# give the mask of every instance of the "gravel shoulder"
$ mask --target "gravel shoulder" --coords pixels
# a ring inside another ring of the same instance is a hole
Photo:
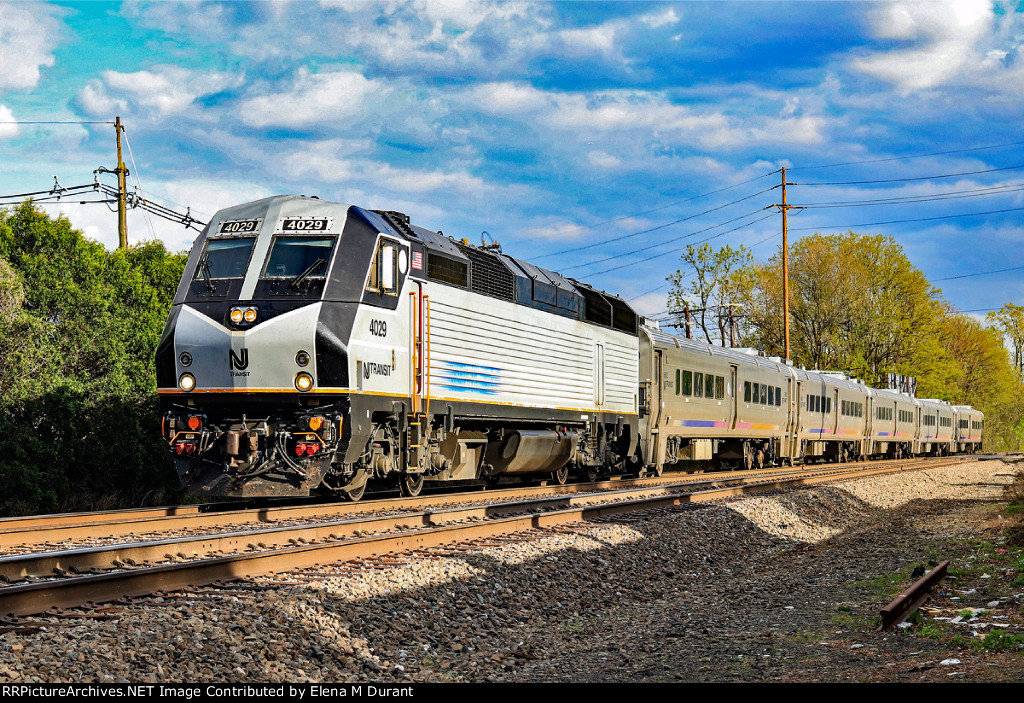
[[[110,618],[28,634],[0,634],[0,682],[180,682],[216,681],[429,682],[1019,681],[1024,679],[1023,548],[1003,494],[1022,466],[1000,461],[975,461],[944,468],[655,511],[523,535],[518,539],[437,558],[411,558],[387,569],[323,567],[274,579],[255,579],[226,593],[208,592],[119,607]],[[928,611],[890,634],[879,631],[878,610],[913,581],[913,569],[951,558],[951,573]],[[1006,649],[984,649],[985,640],[1006,644]]]

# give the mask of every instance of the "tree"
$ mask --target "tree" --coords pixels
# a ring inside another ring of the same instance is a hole
[[[952,380],[949,400],[956,404],[966,404],[982,410],[986,416],[986,446],[991,449],[1009,450],[1019,448],[1024,428],[1024,409],[1018,401],[1024,389],[997,330],[985,327],[971,317],[949,310],[940,323],[942,343],[952,359],[956,372]]]
[[[941,374],[949,361],[936,336],[935,321],[943,312],[939,291],[931,286],[921,272],[914,268],[893,238],[850,233],[839,235],[814,235],[800,240],[790,249],[790,275],[791,354],[796,362],[812,368],[845,371],[876,385],[885,385],[886,374],[892,372],[908,375]],[[781,255],[777,255],[766,264],[755,267],[753,301],[749,309],[747,342],[779,356],[783,353]]]
[[[668,296],[668,307],[675,312],[680,326],[685,324],[682,312],[685,307],[697,313],[700,327],[707,341],[712,342],[709,327],[709,312],[714,308],[717,313],[717,324],[722,346],[725,346],[730,317],[727,308],[738,304],[747,298],[752,285],[751,275],[752,255],[742,245],[736,250],[727,245],[716,251],[705,242],[698,247],[689,244],[681,258],[693,272],[684,273],[681,269],[667,277],[673,287]],[[684,284],[686,280],[690,281],[689,287]]]
[[[27,202],[11,211],[0,211],[0,433],[0,478],[6,490],[0,495],[0,513],[16,513],[135,505],[176,494],[180,490],[158,431],[153,354],[184,265],[184,254],[169,254],[158,241],[111,253],[79,233],[65,217],[51,218]]]
[[[998,312],[990,312],[986,317],[989,322],[1002,332],[1010,343],[1013,353],[1013,364],[1019,376],[1024,377],[1024,306],[1019,306],[1012,303],[1007,303]]]

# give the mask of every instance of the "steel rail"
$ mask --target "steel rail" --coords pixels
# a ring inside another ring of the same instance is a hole
[[[921,605],[929,598],[932,588],[946,578],[949,560],[944,560],[881,610],[882,624],[882,630],[887,631],[907,618]]]
[[[79,513],[0,520],[0,546],[6,548],[90,539],[119,538],[177,530],[306,519],[331,515],[354,515],[383,510],[414,510],[427,507],[449,505],[482,499],[489,500],[526,495],[570,495],[633,486],[680,486],[737,481],[753,477],[771,477],[801,474],[810,470],[833,474],[861,464],[827,464],[753,471],[700,473],[639,479],[618,479],[589,484],[518,487],[488,491],[483,495],[467,492],[399,499],[384,499],[356,502],[274,507],[264,507],[225,511],[200,511],[201,506],[183,506],[102,513]],[[911,459],[875,462],[870,466],[885,467],[892,465],[909,466],[918,461],[925,461],[932,467],[936,460]]]
[[[10,586],[0,589],[0,612],[18,616],[40,613],[52,608],[64,608],[169,590],[173,590],[344,561],[535,529],[540,529],[638,511],[709,501],[763,490],[813,484],[903,471],[901,467],[867,467],[841,475],[792,477],[777,481],[762,481],[755,485],[742,485],[716,488],[690,493],[655,496],[587,506],[565,507],[544,512],[443,525],[443,513],[459,511],[436,511],[433,515],[442,519],[442,525],[323,544],[305,544],[251,553],[139,568],[116,572]],[[487,505],[465,510],[487,510]]]
[[[595,494],[551,497],[484,505],[447,508],[382,516],[371,516],[331,521],[309,525],[282,526],[207,535],[193,535],[164,539],[0,557],[0,581],[11,583],[26,579],[46,578],[103,569],[122,568],[161,561],[187,560],[217,553],[235,553],[330,539],[339,540],[343,534],[363,534],[418,529],[471,520],[493,519],[501,516],[584,506],[599,502],[606,503],[620,499],[633,500],[683,494],[688,484],[681,485],[629,488]],[[778,485],[779,479],[748,478],[731,481],[708,481],[705,490],[740,486],[757,488],[766,482]],[[823,476],[815,474],[817,480],[836,479],[835,475]],[[789,479],[799,482],[808,481],[812,476]],[[888,470],[871,466],[870,472],[884,472]],[[857,477],[866,475],[858,470]]]

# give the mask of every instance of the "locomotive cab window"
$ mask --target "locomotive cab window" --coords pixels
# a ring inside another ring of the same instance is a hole
[[[398,296],[397,286],[398,278],[399,245],[394,241],[382,239],[379,244],[372,263],[367,283],[366,290],[383,295]]]
[[[213,239],[207,239],[205,250],[197,265],[194,277],[195,280],[206,278],[215,279],[244,278],[256,237],[233,237],[235,238]]]
[[[307,278],[322,278],[326,274],[336,238],[332,236],[312,236],[278,235],[274,237],[263,273],[263,278],[286,278],[300,283]]]

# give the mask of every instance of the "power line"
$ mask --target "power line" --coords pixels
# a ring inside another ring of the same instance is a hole
[[[114,121],[0,121],[0,124],[31,125],[64,124],[74,124],[78,125],[87,124],[114,124]]]
[[[96,180],[90,184],[65,187],[60,185],[55,176],[55,185],[51,190],[28,193],[5,195],[0,194],[0,206],[17,204],[28,198],[33,204],[48,205],[61,204],[74,201],[66,200],[69,194],[73,195],[84,190],[90,190],[99,195],[106,196],[106,199],[77,201],[77,204],[90,204],[99,203],[108,205],[117,202],[119,191]],[[140,208],[144,211],[183,225],[187,228],[199,231],[207,224],[191,216],[190,208],[183,214],[143,198],[135,197],[131,199],[131,208]]]
[[[898,196],[890,198],[881,198],[845,201],[836,201],[820,203],[813,203],[801,206],[804,209],[819,209],[881,205],[906,204],[996,195],[1024,190],[1024,183],[1015,183],[983,188],[939,193],[928,195]]]
[[[933,156],[997,149],[1007,147],[1024,145],[1024,141],[977,147],[901,156],[859,161],[854,161],[808,166],[794,166],[791,170],[808,170],[837,167],[841,166],[867,164],[878,163],[916,158],[923,158]]]
[[[726,225],[762,212],[763,208],[745,214],[727,221],[716,224],[676,238],[671,240],[654,244],[639,248],[623,254],[618,254],[563,269],[568,271],[589,266],[625,256],[630,256],[637,253],[677,242],[722,226]]]
[[[796,228],[792,228],[792,231],[804,231],[828,229],[849,229],[855,227],[860,227],[891,224],[930,221],[948,219],[953,219],[986,215],[999,214],[1024,210],[1024,207],[1017,207],[974,213],[968,213],[920,218],[916,218],[875,222],[862,223],[839,225],[823,225],[812,227]]]
[[[935,282],[953,280],[970,277],[974,277],[1024,269],[1024,266],[1016,266],[1018,267],[1013,267],[990,271],[978,272],[953,276],[949,277],[934,279]]]
[[[682,251],[683,247],[662,253],[619,266],[588,274],[588,276],[595,276],[618,270],[656,259],[667,254],[674,253],[678,251]],[[696,243],[703,243],[751,225],[756,224],[774,215],[774,213],[770,213],[758,219],[738,226],[734,228],[701,240]]]
[[[691,216],[660,225],[652,228],[631,233],[588,244],[535,257],[537,260],[582,250],[629,238],[661,229],[692,219],[701,215],[710,213],[752,198],[770,191],[772,187],[754,194]],[[578,228],[580,230],[592,229],[602,225],[623,220],[664,209],[702,198],[749,183],[774,174],[779,171],[759,176],[725,187],[662,206],[630,215],[623,216],[592,225]]]
[[[908,182],[914,181],[931,180],[971,175],[976,175],[1011,170],[1015,170],[1024,168],[1024,164],[1013,166],[937,175],[929,176],[911,177],[892,179],[885,179],[839,182],[802,183],[793,185],[816,186],[859,185],[885,183]]]
[[[138,174],[138,170],[129,141],[127,137],[127,132],[124,133],[125,142],[127,146],[132,164],[132,172],[131,174],[135,183],[136,192],[141,189],[141,183]],[[157,238],[153,224],[148,212],[144,209],[144,218],[151,232],[153,239]]]

